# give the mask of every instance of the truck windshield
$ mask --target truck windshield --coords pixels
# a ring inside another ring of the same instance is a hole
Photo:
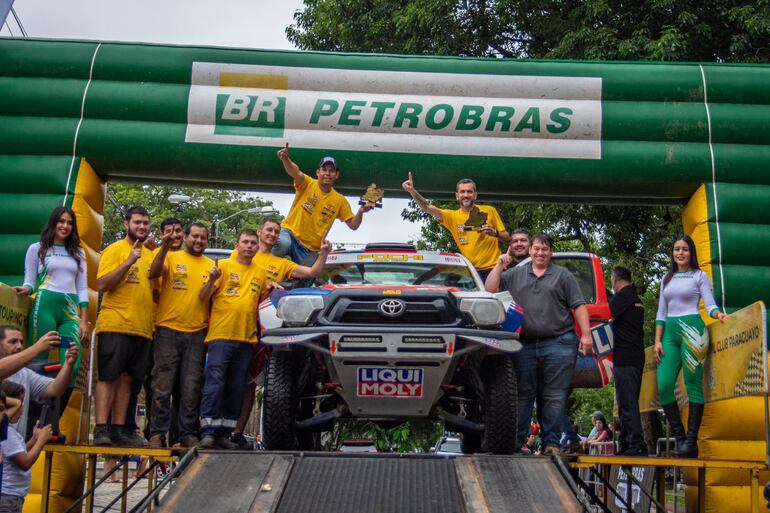
[[[356,263],[327,264],[322,273],[316,280],[319,285],[331,284],[336,285],[404,285],[452,287],[467,291],[476,291],[480,288],[475,281],[468,267],[459,265],[441,265],[422,263],[389,263],[364,262]]]

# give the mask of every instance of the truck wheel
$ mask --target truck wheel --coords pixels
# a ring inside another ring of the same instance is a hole
[[[488,453],[505,455],[512,454],[516,447],[517,415],[517,385],[515,369],[510,355],[488,355],[483,362],[485,388],[484,409],[484,424],[485,428],[482,444],[482,450]]]
[[[295,424],[295,401],[292,389],[293,354],[288,351],[273,351],[268,362],[264,382],[263,417],[263,442],[267,450],[296,450],[297,442]]]

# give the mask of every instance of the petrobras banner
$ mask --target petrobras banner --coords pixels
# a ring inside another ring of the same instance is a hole
[[[291,145],[313,149],[426,154],[579,159],[600,159],[602,128],[602,78],[589,77],[529,76],[331,69],[193,62],[185,142],[277,147],[288,141]]]
[[[709,347],[708,354],[704,363],[704,398],[707,403],[744,396],[764,394],[767,387],[767,366],[768,362],[766,325],[766,310],[763,302],[759,301],[729,315],[724,323],[714,322],[708,326]],[[645,351],[645,360],[639,404],[641,411],[653,411],[659,407],[657,387],[657,365],[654,360],[653,347],[648,347]],[[681,372],[674,391],[678,404],[682,407],[687,405],[687,396]]]

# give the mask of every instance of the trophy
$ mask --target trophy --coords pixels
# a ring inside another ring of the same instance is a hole
[[[373,181],[368,187],[366,192],[362,195],[359,201],[359,205],[367,205],[373,207],[382,208],[382,199],[384,196],[384,190],[378,187]]]
[[[470,212],[467,220],[464,224],[464,229],[468,231],[478,231],[483,225],[487,224],[488,214],[480,211],[480,209],[475,205]]]

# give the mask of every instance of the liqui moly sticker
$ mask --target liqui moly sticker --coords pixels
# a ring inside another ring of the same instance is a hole
[[[370,367],[358,367],[357,393],[358,397],[394,397],[417,398],[422,397],[423,381],[423,369],[417,368],[392,368]]]

